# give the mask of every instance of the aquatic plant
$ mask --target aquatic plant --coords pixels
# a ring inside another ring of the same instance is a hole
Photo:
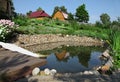
[[[116,31],[114,34],[113,39],[112,49],[114,54],[115,54],[115,65],[117,65],[117,67],[120,67],[120,31]]]
[[[106,41],[109,43],[111,50],[112,48],[112,53],[114,58],[114,62],[116,67],[120,67],[120,30],[112,30],[111,28],[111,32],[110,36],[109,41]]]

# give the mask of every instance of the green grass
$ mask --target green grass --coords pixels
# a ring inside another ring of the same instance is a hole
[[[111,30],[111,34],[109,39],[109,43],[112,50],[112,54],[114,58],[114,65],[118,68],[120,68],[120,31],[118,30]]]
[[[27,34],[61,34],[59,33],[63,34],[76,35],[83,36],[87,36],[103,39],[108,39],[108,29],[103,29],[96,27],[94,26],[96,25],[88,24],[80,24],[75,21],[72,22],[62,21],[50,19],[40,20],[32,19],[28,19],[27,24],[29,21],[29,25],[21,25],[19,29],[18,27],[17,31],[20,33]]]

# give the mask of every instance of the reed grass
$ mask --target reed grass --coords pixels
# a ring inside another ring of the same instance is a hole
[[[110,40],[110,46],[111,46],[114,59],[115,66],[118,68],[120,68],[120,31],[118,30],[113,30],[111,31]]]

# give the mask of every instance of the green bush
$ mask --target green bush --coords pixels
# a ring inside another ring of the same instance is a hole
[[[30,23],[28,19],[30,19],[26,16],[21,14],[18,14],[13,20],[15,23],[16,24],[20,26],[26,26],[30,24],[28,23]]]
[[[16,27],[15,23],[10,20],[1,19],[0,22],[0,41],[6,41],[11,35],[12,37],[12,35],[14,32],[17,26]]]
[[[111,52],[113,55],[114,59],[114,63],[116,67],[120,68],[120,31],[118,30],[112,30],[111,28],[111,33],[109,38],[110,39],[106,41],[109,43],[110,47],[112,50],[112,52]]]

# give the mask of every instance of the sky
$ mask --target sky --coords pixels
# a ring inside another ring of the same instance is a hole
[[[32,10],[30,11],[35,11],[40,7],[47,13],[50,15],[52,15],[53,11],[55,6],[66,6],[64,7],[68,10],[66,11],[73,13],[71,14],[75,14],[77,8],[83,4],[87,5],[86,6],[86,10],[88,11],[90,18],[89,23],[95,23],[95,22],[100,20],[100,15],[104,13],[106,13],[111,17],[111,21],[116,20],[117,20],[117,17],[120,17],[120,0],[13,0],[13,3],[15,8],[15,12],[25,14],[29,11]]]

